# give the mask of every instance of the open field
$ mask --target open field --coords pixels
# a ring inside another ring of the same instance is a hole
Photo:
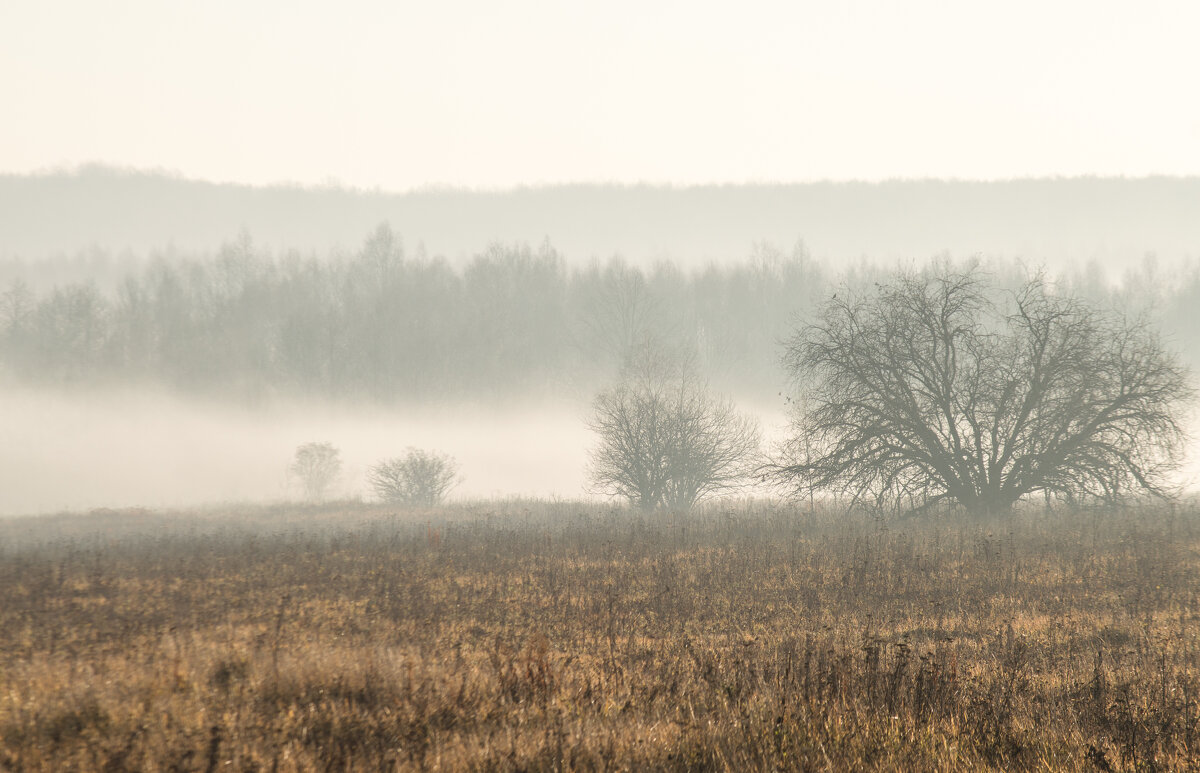
[[[765,504],[714,507],[687,517],[648,517],[591,504],[503,501],[406,514],[360,505],[168,513],[111,512],[0,521],[0,769],[13,770],[1059,770],[1183,770],[1200,768],[1200,512],[1194,503],[1117,512],[1022,512],[1008,521],[874,520]]]

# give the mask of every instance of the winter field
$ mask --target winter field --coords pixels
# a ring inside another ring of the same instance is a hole
[[[111,511],[0,521],[0,585],[6,589],[0,616],[0,767],[15,770],[854,770],[1184,770],[1200,762],[1199,513],[1193,500],[1172,508],[1049,512],[1027,508],[1002,521],[920,519],[881,521],[763,503],[726,504],[681,517],[636,515],[607,506],[569,501],[466,501],[434,510],[401,512],[359,504],[172,511]]]

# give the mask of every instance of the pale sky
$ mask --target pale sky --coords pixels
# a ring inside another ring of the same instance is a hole
[[[491,188],[557,182],[731,183],[929,177],[988,179],[1052,175],[1200,174],[1200,3],[1194,2],[827,0],[820,2],[555,2],[486,0],[302,2],[227,0],[0,0],[0,172],[27,172],[92,162],[175,171],[187,177],[249,183],[328,183],[402,190],[434,184]]]

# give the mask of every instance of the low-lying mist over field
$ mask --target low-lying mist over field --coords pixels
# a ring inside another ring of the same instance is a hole
[[[310,441],[328,441],[340,450],[344,468],[328,492],[328,498],[370,498],[364,477],[368,467],[411,446],[442,451],[459,460],[462,481],[452,492],[454,499],[523,496],[577,498],[586,496],[584,473],[586,451],[592,440],[583,423],[582,408],[563,403],[492,410],[477,406],[356,409],[345,405],[289,402],[254,408],[178,397],[157,390],[107,389],[92,393],[9,388],[0,402],[0,422],[8,439],[0,450],[0,468],[5,469],[0,515],[43,513],[104,507],[172,507],[239,501],[265,502],[302,498],[302,487],[288,471],[296,447]]]
[[[91,393],[9,387],[0,400],[0,421],[8,440],[0,449],[0,468],[6,472],[0,499],[0,516],[108,508],[172,508],[236,502],[261,503],[303,499],[303,488],[288,468],[298,445],[323,440],[339,449],[344,465],[327,497],[373,499],[365,476],[370,466],[415,447],[442,451],[459,462],[460,481],[450,494],[452,499],[527,497],[585,499],[594,497],[585,474],[588,452],[597,440],[585,423],[588,406],[564,400],[524,406],[412,406],[387,409],[292,401],[269,406],[250,407],[172,395],[161,390],[106,389]],[[752,408],[770,444],[778,443],[785,434],[787,415],[781,398],[779,405]],[[1178,481],[1190,491],[1200,490],[1200,442],[1194,442]],[[747,493],[773,493],[762,486]]]
[[[0,516],[105,508],[170,508],[238,502],[261,503],[303,499],[303,486],[289,470],[296,447],[309,442],[329,442],[340,451],[343,467],[327,494],[328,499],[374,499],[365,477],[369,467],[414,447],[439,451],[453,457],[459,464],[459,481],[450,494],[451,500],[521,497],[585,499],[591,496],[585,473],[587,453],[596,440],[585,424],[587,406],[564,400],[493,408],[480,405],[365,407],[294,400],[254,407],[173,395],[162,390],[108,388],[92,392],[11,387],[0,398],[0,423],[8,440],[0,448],[0,465],[6,481],[0,493]],[[783,410],[761,412],[764,428],[779,429],[784,421]]]

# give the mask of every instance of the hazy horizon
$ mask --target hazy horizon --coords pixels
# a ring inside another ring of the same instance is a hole
[[[353,195],[399,195],[449,193],[484,194],[509,194],[532,190],[553,190],[579,188],[609,188],[624,190],[645,188],[680,191],[699,189],[758,188],[780,188],[814,186],[880,186],[928,183],[953,184],[993,184],[1039,182],[1112,181],[1190,181],[1200,179],[1200,170],[1183,172],[1102,173],[1089,171],[1004,174],[973,176],[922,174],[885,176],[833,176],[787,179],[769,177],[738,180],[698,180],[585,178],[533,181],[516,180],[492,184],[483,183],[427,181],[394,187],[376,184],[360,184],[332,177],[311,180],[281,179],[249,181],[190,173],[181,168],[164,165],[142,166],[109,161],[97,158],[0,171],[0,178],[32,179],[89,176],[160,178],[168,181],[266,191],[332,192]]]
[[[404,194],[325,187],[262,187],[207,182],[143,171],[92,167],[53,175],[0,175],[0,261],[40,261],[49,257],[87,260],[98,256],[213,253],[245,234],[277,255],[294,250],[307,254],[353,253],[379,223],[389,223],[410,250],[465,263],[492,244],[549,243],[574,263],[620,256],[646,267],[665,259],[687,268],[741,261],[763,243],[787,252],[800,246],[814,257],[836,264],[870,261],[925,260],[937,254],[1012,259],[1061,270],[1094,262],[1116,279],[1153,256],[1161,265],[1177,265],[1200,256],[1200,177],[1103,178],[1099,177],[1025,179],[1001,182],[918,180],[760,185],[607,185],[586,183],[489,191],[432,187]]]

